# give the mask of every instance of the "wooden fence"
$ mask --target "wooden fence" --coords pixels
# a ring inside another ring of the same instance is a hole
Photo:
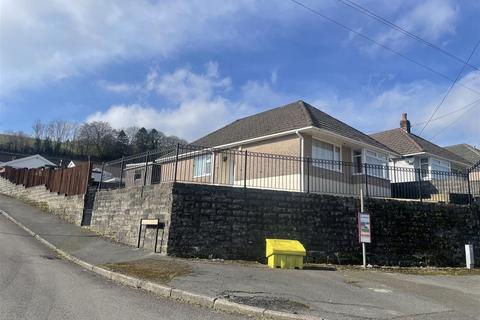
[[[72,168],[39,168],[35,169],[19,168],[5,167],[5,169],[1,176],[6,179],[15,184],[25,186],[26,188],[43,185],[51,192],[56,192],[60,194],[70,195],[85,194],[90,181],[92,166],[90,162],[78,165]]]

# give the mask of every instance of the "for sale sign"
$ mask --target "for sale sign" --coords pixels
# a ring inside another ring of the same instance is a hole
[[[371,241],[371,229],[370,218],[370,214],[365,212],[359,212],[358,215],[358,223],[359,241],[363,243],[370,243]]]

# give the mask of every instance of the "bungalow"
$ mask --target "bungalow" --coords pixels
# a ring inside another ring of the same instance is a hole
[[[480,150],[474,146],[465,143],[463,144],[452,145],[444,148],[468,161],[471,165],[470,178],[471,181],[480,181]]]
[[[21,168],[29,168],[27,169],[46,167],[56,167],[57,165],[49,160],[38,154],[34,155],[33,155],[5,162],[1,165],[4,167]]]
[[[384,131],[370,135],[374,139],[393,150],[401,156],[391,158],[389,165],[392,169],[393,173],[390,178],[392,183],[392,196],[404,198],[418,198],[422,192],[422,198],[429,198],[436,201],[448,201],[452,194],[462,197],[468,192],[468,183],[463,175],[455,175],[455,173],[465,173],[471,165],[468,161],[454,153],[412,133],[410,121],[407,118],[407,114],[403,112],[400,124],[400,128]],[[422,189],[418,191],[418,185],[417,181],[427,181],[421,185]]]
[[[303,101],[298,101],[280,107],[237,120],[193,142],[192,146],[203,146],[199,149],[188,149],[182,150],[178,163],[177,181],[220,184],[251,187],[342,194],[358,194],[360,188],[366,184],[372,185],[371,192],[384,196],[390,196],[390,186],[388,164],[391,158],[400,157],[399,154],[371,137],[323,112]],[[172,172],[171,162],[159,159],[156,163],[157,171]],[[364,163],[377,167],[365,175]],[[142,177],[139,166],[135,171],[138,178]]]
[[[417,169],[421,169],[422,178],[428,179],[431,170],[435,171],[439,173],[444,172],[465,172],[471,165],[468,161],[454,153],[412,133],[410,122],[407,118],[407,114],[403,112],[400,124],[400,128],[385,131],[369,135],[374,139],[398,153],[401,157],[395,157],[391,159],[390,165],[398,168]]]

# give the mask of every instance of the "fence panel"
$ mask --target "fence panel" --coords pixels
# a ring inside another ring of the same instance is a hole
[[[92,164],[88,162],[72,168],[38,168],[34,169],[6,167],[4,171],[1,175],[4,178],[15,184],[24,186],[28,188],[36,186],[43,185],[50,191],[68,195],[84,194],[85,193],[90,182]]]

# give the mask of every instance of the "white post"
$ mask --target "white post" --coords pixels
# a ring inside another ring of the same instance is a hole
[[[467,244],[465,245],[466,261],[466,268],[469,269],[473,269],[474,267],[474,258],[473,245],[469,244]]]
[[[363,268],[366,268],[366,246],[364,242],[362,242],[362,250],[363,264]],[[363,194],[363,190],[361,187],[360,192],[360,196],[361,208],[361,212],[364,212],[364,203]]]

